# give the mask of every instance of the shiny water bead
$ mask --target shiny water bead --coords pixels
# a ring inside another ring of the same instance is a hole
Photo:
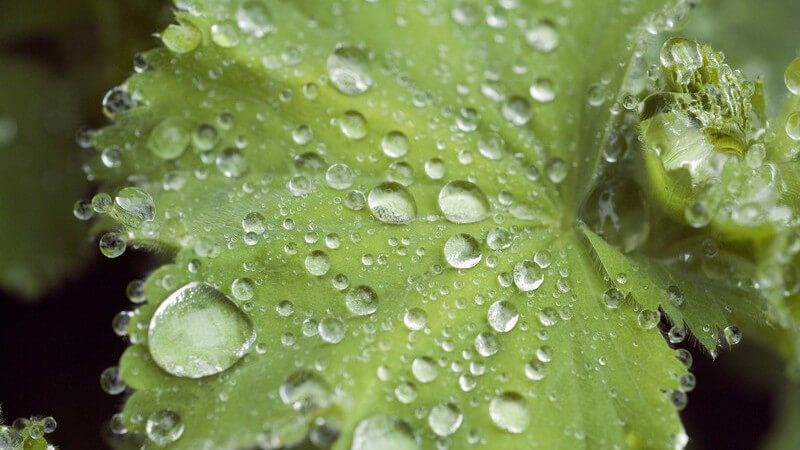
[[[370,287],[365,285],[361,285],[355,287],[346,294],[345,302],[348,309],[353,314],[362,316],[372,314],[377,310],[379,297],[376,292]]]
[[[697,42],[682,38],[671,38],[663,44],[660,53],[660,61],[662,66],[666,68],[672,67],[676,67],[681,71],[693,71],[701,67],[703,62],[703,57]],[[689,81],[682,76],[681,80]]]
[[[438,368],[433,360],[428,357],[418,357],[413,360],[411,366],[411,371],[415,378],[421,383],[429,383],[435,380],[438,375]]]
[[[530,85],[529,92],[531,97],[536,101],[540,103],[549,103],[555,99],[555,93],[553,83],[551,79],[542,77],[537,79]]]
[[[342,163],[332,164],[326,171],[325,178],[328,185],[332,188],[338,190],[343,190],[349,188],[353,183],[355,175],[351,168],[347,165]]]
[[[125,422],[124,416],[122,413],[118,413],[111,416],[109,423],[109,427],[112,433],[118,436],[125,435],[128,431]]]
[[[136,103],[131,96],[126,87],[122,86],[118,86],[111,89],[106,93],[102,100],[103,112],[109,117],[114,118],[117,114],[125,112],[136,106]]]
[[[511,246],[513,240],[513,236],[509,230],[503,227],[496,227],[490,231],[487,235],[486,242],[489,247],[493,250],[500,250],[505,249]]]
[[[461,180],[449,181],[444,187],[442,187],[438,195],[438,206],[447,219],[451,222],[461,224],[477,222],[487,217],[490,211],[490,205],[486,196],[478,186],[468,181]]]
[[[116,218],[125,225],[138,228],[144,222],[154,221],[155,215],[155,205],[151,195],[139,187],[127,187],[120,190],[114,199],[113,213]]]
[[[787,88],[793,95],[800,96],[800,58],[797,58],[790,63],[787,67],[784,73],[784,80]]]
[[[295,143],[299,145],[304,145],[310,142],[313,137],[313,131],[308,126],[304,125],[300,125],[292,131],[292,138]]]
[[[168,160],[175,159],[182,155],[188,146],[192,135],[193,125],[188,120],[178,117],[171,117],[163,120],[151,130],[150,134],[147,139],[147,145],[153,154],[162,159]]]
[[[687,369],[691,368],[693,362],[693,358],[691,354],[688,350],[680,348],[676,350],[676,357]]]
[[[428,177],[432,179],[437,180],[443,178],[446,172],[446,168],[443,161],[439,158],[433,158],[425,162],[424,167],[425,172]]]
[[[318,332],[321,339],[328,343],[335,344],[341,341],[345,336],[345,331],[344,324],[340,319],[334,318],[326,318],[318,323]]]
[[[403,318],[404,325],[410,330],[413,331],[422,330],[426,326],[427,320],[427,315],[425,311],[420,308],[415,308],[407,310]]]
[[[679,376],[678,380],[680,385],[680,389],[685,392],[689,392],[693,390],[696,386],[696,378],[694,374],[689,372],[683,374]]]
[[[372,189],[369,193],[367,201],[369,207],[374,217],[383,223],[392,224],[405,224],[409,223],[416,218],[417,212],[416,202],[412,195],[400,184],[395,182],[384,182]]]
[[[368,90],[373,83],[373,80],[367,64],[367,56],[365,52],[357,47],[349,46],[338,46],[329,56],[326,61],[327,71],[331,82],[340,93],[351,96],[362,94]]]
[[[432,431],[437,435],[442,437],[446,437],[456,432],[461,426],[463,419],[463,415],[460,409],[453,403],[446,402],[438,404],[432,408],[428,416],[428,423]]]
[[[238,44],[240,40],[236,26],[231,21],[221,21],[223,22],[216,23],[212,25],[210,31],[212,42],[218,46],[224,48],[229,48],[234,47]]]
[[[524,432],[528,427],[530,423],[530,413],[526,401],[519,393],[513,392],[505,392],[497,396],[493,397],[489,404],[489,413],[490,417],[496,426],[508,432],[518,434]]]
[[[639,313],[637,318],[637,322],[640,327],[646,330],[652,329],[656,327],[660,321],[661,317],[660,311],[656,310],[652,310],[644,308]]]
[[[229,368],[243,357],[250,349],[256,337],[255,329],[251,320],[232,300],[208,284],[196,281],[187,284],[174,292],[159,305],[150,322],[148,332],[148,345],[152,358],[157,365],[172,375],[190,378],[199,378],[219,373]]]
[[[515,264],[513,271],[513,280],[518,289],[524,292],[536,290],[544,281],[544,274],[539,267],[532,260],[523,260]]]
[[[739,328],[735,326],[728,326],[723,330],[723,334],[726,342],[729,346],[737,345],[742,339],[742,334]]]
[[[247,0],[239,6],[236,12],[236,21],[239,28],[242,32],[260,38],[269,33],[274,31],[270,12],[264,4],[257,0]]]
[[[119,234],[112,232],[108,232],[102,236],[99,242],[99,249],[103,255],[109,258],[115,258],[120,256],[125,252],[127,244],[123,238]]]
[[[688,403],[688,397],[686,393],[682,391],[676,391],[678,390],[668,393],[668,397],[676,410],[680,411],[684,409]]]
[[[352,110],[348,110],[339,117],[338,122],[339,128],[346,137],[353,140],[359,140],[364,138],[367,134],[367,126],[366,120],[360,112]]]
[[[407,154],[409,146],[409,141],[405,134],[399,131],[391,131],[384,136],[381,141],[381,149],[386,156],[393,158],[399,158],[404,156]]]
[[[190,52],[200,45],[202,38],[202,34],[193,24],[186,22],[178,24],[170,24],[161,34],[161,38],[165,46],[173,52],[178,54]]]
[[[85,221],[89,220],[93,217],[95,212],[92,206],[91,201],[84,199],[76,201],[73,207],[73,214],[77,219]]]
[[[328,256],[324,251],[318,250],[314,250],[306,256],[304,263],[305,267],[309,274],[316,276],[324,276],[330,269],[331,264]]]
[[[413,383],[406,382],[402,382],[396,387],[394,392],[396,397],[401,403],[406,404],[412,403],[416,400],[418,393],[416,388]]]
[[[408,186],[412,184],[414,180],[414,172],[411,165],[403,161],[395,161],[389,165],[387,172],[387,179],[405,186]]]
[[[692,202],[686,206],[684,213],[685,220],[692,228],[702,228],[708,225],[712,218],[711,212],[708,209],[702,202]]]
[[[245,277],[241,278],[238,278],[233,281],[231,285],[231,291],[234,297],[238,300],[243,301],[249,300],[254,296],[255,283],[252,279]]]
[[[480,248],[480,243],[471,235],[462,233],[449,237],[444,246],[444,253],[445,259],[451,267],[459,269],[466,269],[471,268],[478,264],[482,258],[482,254]]]
[[[139,304],[143,303],[147,300],[145,292],[145,284],[143,280],[131,280],[126,287],[126,295],[129,300],[133,303]]]
[[[785,130],[788,136],[793,140],[800,141],[800,112],[794,112],[790,114],[786,121]]]
[[[494,132],[488,132],[480,137],[477,144],[478,150],[481,155],[487,159],[492,160],[498,160],[502,158],[505,151],[505,143],[502,137],[498,134]]]
[[[624,295],[619,289],[615,288],[608,288],[603,295],[603,303],[609,308],[614,309],[619,308],[625,299]]]
[[[459,130],[466,132],[470,132],[476,130],[480,121],[480,114],[473,108],[461,108],[458,113],[456,120],[456,124]]]
[[[677,307],[682,306],[685,301],[684,295],[680,288],[671,284],[666,290],[666,295],[669,302],[673,305]]]
[[[307,412],[328,406],[331,401],[331,393],[330,388],[326,382],[318,375],[313,372],[306,370],[299,370],[291,373],[283,383],[279,386],[279,395],[283,403],[292,407],[294,410]]]
[[[489,324],[495,331],[503,333],[511,331],[515,326],[519,318],[519,314],[517,308],[513,303],[504,300],[500,300],[493,303],[489,308],[487,312],[487,319]]]
[[[668,338],[670,342],[674,344],[680,343],[684,341],[687,335],[687,331],[685,327],[680,326],[676,325],[673,325],[668,332]]]
[[[496,354],[499,349],[499,344],[496,337],[493,333],[484,331],[477,335],[474,342],[474,346],[476,350],[481,356],[488,357]]]
[[[219,140],[219,135],[216,129],[212,125],[206,124],[200,124],[192,133],[191,141],[195,149],[199,151],[205,151],[213,149]]]
[[[546,53],[553,51],[559,46],[559,36],[552,22],[547,20],[543,20],[534,25],[526,31],[525,36],[527,41],[535,50]]]
[[[110,195],[106,193],[101,192],[93,196],[91,202],[92,208],[95,213],[102,214],[107,213],[113,205],[113,201]]]
[[[112,366],[105,369],[100,376],[100,386],[105,392],[111,395],[116,395],[122,393],[127,387],[121,377],[117,366]]]
[[[532,117],[533,113],[530,103],[524,98],[520,96],[510,96],[504,103],[501,111],[504,118],[513,125],[520,126],[527,124]]]
[[[164,446],[176,441],[180,438],[184,430],[184,425],[182,419],[178,413],[165,409],[153,413],[148,418],[146,424],[146,434],[149,439],[159,446]]]
[[[252,233],[261,234],[265,232],[266,228],[264,224],[264,216],[257,212],[249,212],[242,220],[242,227],[245,233]]]
[[[230,147],[222,150],[216,159],[216,165],[219,170],[224,176],[232,178],[238,178],[245,174],[249,170],[249,165],[241,150],[234,147]]]
[[[361,210],[366,206],[367,202],[366,198],[363,192],[356,190],[352,190],[347,192],[344,199],[344,203],[346,207],[352,210]]]
[[[409,424],[395,416],[383,415],[375,415],[361,420],[356,426],[354,431],[350,450],[420,450],[419,438]]]
[[[566,164],[562,159],[558,158],[552,158],[547,164],[545,170],[548,178],[551,182],[555,184],[559,184],[566,178],[567,174],[567,168]]]

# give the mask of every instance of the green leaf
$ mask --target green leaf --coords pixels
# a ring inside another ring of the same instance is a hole
[[[71,213],[74,202],[83,194],[85,187],[79,178],[79,154],[67,150],[74,147],[74,131],[76,127],[76,102],[66,85],[36,65],[3,58],[0,85],[15,87],[0,90],[0,150],[7,156],[0,168],[0,227],[3,231],[0,241],[0,287],[28,298],[35,298],[78,268],[85,250],[86,227],[75,220]]]
[[[332,5],[311,1],[181,2],[177,22],[160,34],[166,46],[146,54],[147,68],[124,83],[139,106],[114,114],[115,124],[96,133],[93,144],[101,151],[117,144],[125,163],[112,170],[93,160],[91,174],[105,184],[95,203],[117,224],[100,242],[105,255],[116,256],[128,245],[174,252],[175,262],[155,270],[132,299],[147,302],[129,315],[130,347],[119,362],[122,378],[135,391],[124,406],[125,425],[132,434],[147,434],[146,448],[238,448],[290,446],[303,442],[338,448],[464,448],[479,441],[500,448],[682,448],[687,440],[675,409],[686,404],[687,352],[672,350],[658,330],[660,299],[638,297],[609,309],[604,300],[618,264],[632,264],[578,222],[608,178],[610,156],[635,150],[636,117],[623,106],[642,83],[643,47],[652,33],[684,12],[687,4],[658,1],[517,4],[490,7],[466,2],[349,2]],[[690,310],[674,312],[679,320],[722,328],[726,321],[717,301],[702,307],[711,295],[730,292],[722,285],[715,292],[688,290]],[[658,280],[684,284],[655,262],[642,268],[650,277],[629,281],[638,288]],[[640,249],[650,228],[620,237],[626,249]]]

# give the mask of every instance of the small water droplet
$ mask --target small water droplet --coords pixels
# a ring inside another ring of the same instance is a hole
[[[447,262],[451,267],[459,269],[466,269],[471,268],[478,264],[482,258],[479,242],[471,235],[462,233],[449,237],[444,246],[444,255]]]
[[[455,404],[447,402],[436,405],[431,410],[428,416],[428,423],[432,431],[439,436],[446,437],[456,432],[460,427],[463,420],[463,415],[460,410]]]
[[[368,196],[368,205],[373,215],[381,222],[391,224],[406,224],[412,221],[417,216],[417,208],[415,200],[409,192],[401,185],[395,182],[385,182],[380,184],[371,190]]]
[[[489,324],[495,331],[503,333],[511,331],[515,326],[519,318],[519,314],[515,305],[510,302],[504,300],[500,300],[493,303],[489,308],[487,313],[487,317]]]
[[[361,285],[355,287],[347,293],[345,299],[347,308],[354,314],[360,316],[373,314],[378,309],[378,294],[370,287],[365,285]]]
[[[180,438],[184,430],[184,426],[181,418],[179,414],[170,410],[165,409],[153,413],[148,418],[146,424],[146,433],[148,438],[156,444],[160,446],[164,446],[176,441]]]
[[[367,65],[367,57],[364,51],[358,48],[350,46],[338,46],[327,59],[327,70],[331,81],[338,91],[343,94],[351,96],[362,94],[368,90],[372,84],[373,80]]]

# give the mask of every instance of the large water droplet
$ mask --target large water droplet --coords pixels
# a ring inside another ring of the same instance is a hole
[[[178,440],[184,432],[184,426],[182,420],[179,414],[173,411],[165,409],[155,412],[148,417],[146,425],[146,432],[149,439],[160,446],[164,446]]]
[[[171,117],[164,120],[153,128],[147,140],[147,144],[153,154],[162,159],[168,160],[177,158],[182,155],[188,146],[191,138],[193,126],[188,120],[176,117]]]
[[[148,337],[148,346],[153,360],[163,369],[172,375],[191,378],[198,378],[222,372],[232,366],[248,352],[256,337],[253,323],[237,306],[232,300],[208,284],[194,281],[175,291],[161,303],[150,321]]]
[[[787,87],[790,92],[796,96],[800,96],[800,58],[797,58],[790,63],[787,67],[784,74],[784,80]]]
[[[315,250],[308,254],[304,262],[306,270],[312,275],[317,276],[324,276],[329,270],[331,266],[329,256],[323,251],[319,250]]]
[[[541,285],[544,280],[544,274],[536,263],[530,260],[522,260],[516,264],[513,270],[513,279],[515,284],[520,290],[525,292],[535,290]]]
[[[231,147],[222,150],[216,159],[216,164],[221,173],[226,177],[235,178],[242,176],[247,172],[249,165],[246,159],[242,154],[240,150],[236,148]]]
[[[451,267],[462,269],[472,268],[479,263],[482,258],[480,247],[480,243],[471,235],[462,233],[450,237],[446,242],[444,246],[444,255],[447,262]]]
[[[341,115],[338,120],[338,124],[341,131],[347,138],[354,140],[359,140],[364,138],[367,134],[367,122],[363,115],[357,111],[349,110]]]
[[[419,357],[412,360],[411,370],[416,379],[421,383],[429,383],[435,380],[438,375],[438,369],[435,362],[430,357]]]
[[[504,333],[512,330],[515,326],[519,318],[519,314],[515,305],[505,300],[501,300],[493,303],[488,310],[487,317],[489,324],[495,331]]]
[[[410,425],[397,417],[385,415],[378,415],[369,417],[361,420],[355,428],[351,448],[351,450],[417,450],[420,448],[418,439]]]
[[[291,374],[279,387],[279,394],[282,401],[287,405],[298,411],[309,411],[328,406],[331,401],[331,393],[328,384],[320,377],[315,373],[305,370],[299,370]]]
[[[137,228],[144,222],[154,220],[155,216],[155,206],[152,197],[142,189],[137,187],[127,187],[120,190],[115,199],[115,203],[113,207],[114,214],[117,219],[124,224],[132,227]]]
[[[525,431],[528,427],[530,423],[530,414],[525,399],[519,394],[515,392],[506,392],[491,399],[489,406],[489,413],[492,420],[497,426],[506,431],[517,434]]]
[[[361,50],[355,47],[349,46],[338,46],[327,59],[327,70],[331,81],[340,93],[351,96],[361,94],[367,91],[372,84],[373,80],[368,68],[366,54]]]
[[[448,183],[440,190],[438,197],[438,203],[439,207],[449,221],[460,224],[477,222],[488,216],[490,209],[490,205],[488,199],[478,186],[471,182],[460,180],[456,180]]]
[[[373,313],[377,310],[378,304],[378,294],[370,287],[365,285],[361,285],[355,287],[346,294],[346,306],[353,314],[360,315],[368,315]]]
[[[392,158],[399,158],[405,156],[409,147],[409,142],[407,137],[401,131],[391,131],[382,138],[381,147],[385,155]]]
[[[459,428],[463,420],[463,415],[458,407],[454,403],[440,403],[432,408],[428,416],[428,423],[433,432],[439,436],[444,437],[448,436],[456,432]]]
[[[371,190],[368,196],[368,204],[370,209],[373,214],[379,221],[390,224],[406,224],[412,221],[416,217],[417,211],[416,202],[410,193],[401,185],[395,182],[385,182],[380,184]]]

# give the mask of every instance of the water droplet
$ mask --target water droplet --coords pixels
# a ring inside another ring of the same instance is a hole
[[[211,40],[217,45],[223,48],[229,48],[238,45],[239,41],[239,35],[233,23],[228,21],[218,23],[211,25]]]
[[[102,236],[99,242],[99,249],[103,255],[109,258],[115,258],[120,256],[125,252],[127,244],[121,236],[113,232],[108,232]]]
[[[409,147],[409,142],[407,137],[401,131],[391,131],[382,138],[381,145],[382,150],[385,155],[392,158],[399,158],[406,155]]]
[[[452,268],[463,269],[471,268],[478,264],[482,258],[479,242],[475,238],[468,234],[457,234],[449,238],[444,245],[444,255],[447,262]]]
[[[461,425],[463,419],[463,415],[460,410],[455,404],[447,402],[436,405],[431,410],[428,416],[428,423],[432,431],[439,436],[446,437],[456,432]]]
[[[242,154],[241,150],[233,147],[223,149],[216,159],[216,164],[221,173],[225,176],[231,178],[237,178],[245,174],[249,167],[248,162]]]
[[[671,343],[675,344],[680,343],[684,341],[687,335],[686,328],[678,325],[673,325],[668,332],[668,338]]]
[[[111,395],[116,395],[122,393],[127,387],[121,377],[117,366],[112,366],[105,369],[100,376],[100,386],[105,392]]]
[[[519,314],[515,305],[505,300],[501,300],[493,303],[489,308],[487,313],[487,317],[489,324],[495,331],[503,333],[511,331],[515,326],[519,318]]]
[[[539,78],[530,85],[529,92],[532,98],[538,102],[543,103],[549,103],[555,99],[555,93],[552,81],[548,78]]]
[[[703,203],[695,201],[686,206],[685,212],[685,218],[687,223],[694,228],[702,228],[709,224],[712,218],[711,213]]]
[[[525,35],[528,42],[535,50],[546,53],[555,50],[559,44],[559,36],[553,24],[547,19],[536,24],[528,30],[527,30]]]
[[[327,70],[331,81],[338,91],[343,94],[351,96],[362,94],[368,90],[372,84],[373,80],[368,68],[366,54],[361,50],[355,47],[349,46],[338,46],[327,59]]]
[[[284,404],[291,406],[294,410],[306,412],[325,407],[329,405],[331,401],[331,392],[327,383],[320,377],[314,373],[306,370],[300,370],[292,373],[287,378],[279,387],[279,395]]]
[[[369,192],[368,199],[368,205],[373,215],[381,222],[391,224],[406,224],[412,221],[417,215],[417,208],[415,200],[409,192],[401,185],[395,182],[384,182],[375,187]]]
[[[513,277],[514,283],[522,292],[532,291],[538,288],[544,281],[544,274],[539,267],[533,261],[527,260],[522,260],[516,264],[513,270]]]
[[[739,343],[742,338],[742,334],[739,328],[735,326],[727,326],[723,331],[723,333],[725,340],[729,346],[733,346]]]
[[[341,131],[347,138],[354,140],[359,140],[364,138],[367,134],[366,120],[362,114],[357,111],[349,110],[341,115],[338,120],[338,124]]]
[[[193,131],[191,140],[195,149],[202,152],[202,151],[212,150],[219,140],[219,135],[216,129],[211,125],[205,124],[201,124]]]
[[[403,320],[406,327],[410,330],[415,331],[420,330],[424,328],[427,322],[427,315],[423,309],[417,308],[412,308],[407,310],[404,316]]]
[[[518,434],[524,432],[528,427],[530,423],[530,414],[525,399],[519,394],[515,392],[505,392],[491,399],[489,406],[489,413],[492,420],[498,427],[508,432]]]
[[[271,20],[271,15],[264,4],[255,0],[250,0],[245,2],[237,9],[236,16],[237,23],[241,31],[259,38],[275,30]]]
[[[612,287],[605,291],[603,295],[603,302],[608,308],[615,309],[620,307],[624,301],[625,297],[623,293],[618,289]]]
[[[182,420],[179,414],[170,410],[165,409],[153,413],[148,418],[146,424],[146,433],[148,438],[159,446],[164,446],[178,440],[184,432],[184,426]]]
[[[562,159],[558,158],[552,158],[548,163],[545,170],[549,180],[555,184],[559,184],[566,178],[567,174],[567,168],[566,164]]]
[[[131,96],[126,87],[122,86],[118,86],[111,89],[106,93],[102,100],[103,111],[108,117],[113,118],[118,114],[125,112],[136,106],[136,103]]]
[[[533,360],[525,365],[525,374],[527,378],[534,381],[538,381],[544,378],[546,374],[547,370],[545,364],[538,360]]]
[[[497,227],[490,231],[487,235],[487,244],[490,248],[494,250],[498,250],[505,249],[511,246],[513,238],[512,234],[504,227]]]
[[[168,160],[175,159],[182,155],[188,146],[192,135],[192,125],[188,120],[176,117],[172,117],[163,120],[152,129],[147,141],[147,145],[153,154],[162,159]]]
[[[202,39],[200,31],[193,25],[187,22],[179,24],[170,24],[161,34],[161,38],[167,48],[173,52],[180,54],[189,52],[198,47]]]
[[[797,58],[790,63],[787,67],[784,74],[784,80],[788,90],[794,95],[800,96],[800,58]]]
[[[411,403],[416,400],[418,394],[415,386],[411,383],[407,382],[403,382],[398,385],[395,389],[395,397],[402,403],[407,404]]]
[[[231,290],[234,297],[239,300],[244,301],[249,300],[253,297],[254,293],[255,284],[252,279],[244,277],[246,278],[238,278],[233,281],[231,286]]]
[[[331,264],[328,256],[324,251],[316,250],[308,254],[304,262],[306,270],[312,275],[317,276],[323,276],[329,271]]]
[[[346,294],[346,306],[353,314],[362,316],[374,313],[378,307],[378,294],[370,287],[365,285],[361,285],[355,287]]]
[[[483,135],[482,135],[477,144],[478,150],[481,155],[487,159],[492,160],[498,160],[502,158],[505,150],[505,143],[502,137],[498,134],[494,132],[489,132]]]
[[[688,39],[680,38],[671,38],[664,43],[660,52],[660,61],[663,67],[667,68],[672,67],[677,67],[682,70],[694,71],[702,66],[703,58],[697,43]]]
[[[446,172],[446,168],[443,161],[438,158],[433,158],[425,162],[424,169],[427,176],[432,179],[437,180],[443,178]]]
[[[355,176],[352,170],[347,164],[338,163],[330,166],[327,170],[325,176],[326,181],[331,188],[339,190],[343,190],[349,188],[353,183]]]
[[[796,141],[800,141],[800,112],[794,112],[790,114],[786,121],[785,128],[786,133],[791,139]]]
[[[412,360],[411,371],[415,378],[421,383],[429,383],[435,380],[438,375],[438,369],[435,362],[430,357],[419,357]]]
[[[461,224],[478,222],[488,216],[490,209],[489,201],[483,192],[478,186],[470,182],[461,180],[456,180],[447,183],[440,191],[438,197],[438,206],[450,222]]]
[[[187,284],[174,292],[159,305],[150,322],[148,336],[148,346],[153,360],[163,369],[172,375],[191,378],[199,378],[222,372],[232,366],[248,352],[256,337],[253,323],[237,306],[232,300],[208,284],[196,281]]]
[[[476,350],[481,356],[488,357],[496,354],[499,349],[499,345],[497,341],[496,337],[493,333],[489,332],[481,332],[476,336],[474,344]]]
[[[264,216],[257,212],[249,212],[242,220],[242,224],[243,230],[247,233],[251,233],[262,234],[266,229],[264,222]]]
[[[345,336],[345,330],[343,322],[339,319],[335,318],[326,318],[318,323],[318,331],[321,339],[326,342],[333,344],[340,342]]]
[[[418,439],[410,425],[397,417],[385,415],[379,415],[366,418],[360,421],[354,430],[353,439],[351,446],[351,450],[418,450],[420,447]]]
[[[672,285],[667,288],[666,293],[667,298],[670,303],[674,306],[679,307],[683,305],[685,298],[683,292],[676,286]]]
[[[503,117],[512,124],[516,126],[521,126],[527,124],[531,118],[533,113],[530,103],[524,98],[520,96],[510,96],[503,105],[502,110]]]
[[[646,330],[652,329],[656,327],[660,321],[661,315],[658,310],[652,310],[645,308],[638,313],[637,322],[640,327]]]
[[[113,209],[115,217],[122,223],[131,227],[138,228],[144,222],[154,221],[155,215],[155,206],[152,197],[142,189],[137,187],[127,187],[120,190],[115,199]]]

